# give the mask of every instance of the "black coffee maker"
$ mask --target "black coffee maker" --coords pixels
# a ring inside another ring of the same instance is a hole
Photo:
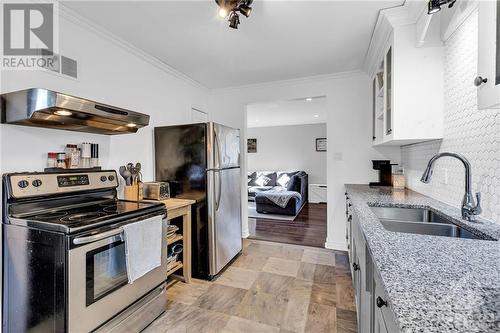
[[[393,185],[392,176],[392,166],[398,164],[392,164],[391,165],[390,160],[372,160],[373,165],[373,169],[379,171],[379,181],[377,182],[370,182],[369,185],[372,186],[391,186]]]

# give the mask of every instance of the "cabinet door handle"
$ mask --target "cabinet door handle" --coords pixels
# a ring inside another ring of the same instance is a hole
[[[354,271],[358,271],[360,268],[360,267],[357,263],[353,263],[353,265],[352,266]]]
[[[384,300],[379,296],[378,296],[376,300],[376,304],[378,308],[380,308],[384,306],[387,306],[387,302]]]
[[[483,83],[487,83],[488,79],[486,78],[480,77],[482,76],[477,76],[474,81],[474,85],[477,87],[481,86]]]

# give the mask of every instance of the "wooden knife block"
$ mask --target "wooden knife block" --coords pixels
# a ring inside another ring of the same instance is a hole
[[[124,188],[124,199],[130,201],[142,201],[143,199],[143,186],[142,182],[137,183],[139,184],[126,186]]]

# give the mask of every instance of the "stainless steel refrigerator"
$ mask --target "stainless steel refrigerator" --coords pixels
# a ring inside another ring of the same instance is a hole
[[[240,135],[239,130],[215,123],[207,123],[160,127],[155,127],[154,131],[155,143],[155,169],[156,181],[169,181],[172,197],[197,200],[192,209],[192,273],[195,278],[211,279],[219,273],[242,249],[241,231],[241,185],[240,162]]]

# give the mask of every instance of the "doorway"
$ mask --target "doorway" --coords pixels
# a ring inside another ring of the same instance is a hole
[[[324,247],[327,233],[327,207],[326,162],[327,136],[326,125],[327,109],[326,96],[313,96],[307,97],[263,103],[247,104],[247,141],[246,154],[248,166],[247,184],[248,192],[248,214],[249,238],[270,241],[318,247]]]

